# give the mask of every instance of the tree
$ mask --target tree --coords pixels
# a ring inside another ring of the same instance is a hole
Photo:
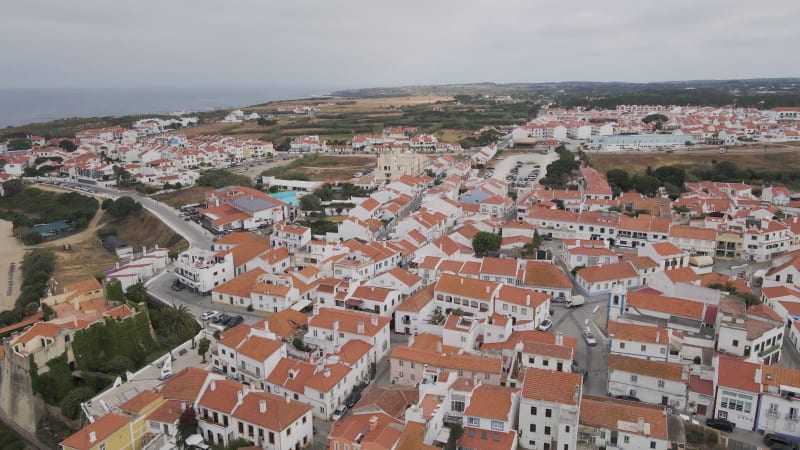
[[[157,331],[161,336],[173,336],[181,339],[185,339],[194,334],[198,328],[197,321],[192,313],[186,305],[172,306],[162,309]]]
[[[670,183],[681,188],[684,185],[686,174],[684,169],[676,166],[660,166],[652,174],[663,183]]]
[[[644,176],[637,176],[634,180],[633,186],[636,191],[643,194],[650,196],[654,195],[658,190],[661,185],[660,180],[655,177],[646,175]]]
[[[642,123],[649,124],[653,122],[660,123],[662,123],[669,121],[668,117],[662,114],[651,114],[642,119]]]
[[[176,438],[178,443],[181,448],[184,448],[185,444],[185,439],[190,436],[197,433],[198,427],[198,423],[194,409],[191,407],[187,407],[180,416],[177,428],[177,434]]]
[[[320,198],[314,194],[309,194],[300,198],[299,205],[300,203],[300,209],[304,211],[318,211],[323,210]]]
[[[28,304],[23,308],[23,313],[25,317],[31,316],[32,315],[39,311],[39,306],[37,303],[33,302]]]
[[[64,396],[59,405],[60,406],[62,415],[69,419],[77,419],[81,413],[81,403],[91,398],[94,394],[94,390],[88,387],[83,386],[81,387],[77,387],[71,390]]]
[[[3,194],[6,197],[12,197],[22,192],[24,188],[22,181],[18,179],[13,179],[6,181],[2,184]]]
[[[202,361],[205,365],[206,361],[206,360],[205,356],[209,349],[210,345],[210,340],[204,337],[204,338],[200,339],[199,343],[198,344],[198,354],[202,356]]]
[[[32,144],[31,140],[22,138],[23,139],[14,139],[7,143],[7,149],[11,151],[22,150],[27,150],[32,148]]]
[[[621,192],[625,192],[631,189],[631,182],[629,174],[625,170],[621,169],[611,169],[606,174],[608,182],[612,187],[618,187]]]
[[[491,251],[496,251],[500,249],[501,243],[501,238],[498,234],[487,232],[477,232],[473,238],[472,242],[473,250],[476,255],[483,255]]]
[[[73,152],[77,149],[77,145],[73,142],[69,140],[65,139],[59,142],[58,146],[67,152]]]
[[[136,303],[146,302],[147,296],[147,292],[145,287],[143,283],[137,283],[128,287],[125,294],[125,298],[129,301]]]
[[[143,208],[141,204],[130,197],[124,196],[107,205],[106,210],[113,218],[124,218],[132,215],[138,215]]]
[[[112,168],[115,178],[117,186],[122,186],[127,184],[132,178],[132,174],[124,168],[115,164]]]

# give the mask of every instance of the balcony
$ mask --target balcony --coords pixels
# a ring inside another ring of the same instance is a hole
[[[785,419],[787,420],[796,421],[800,421],[800,414],[796,413],[790,413],[785,415]]]
[[[776,351],[780,350],[781,347],[780,344],[777,344],[765,349],[758,353],[759,358],[763,358],[770,355]]]

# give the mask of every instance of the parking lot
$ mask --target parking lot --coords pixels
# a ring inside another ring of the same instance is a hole
[[[501,159],[497,159],[493,167],[487,168],[487,172],[491,178],[508,181],[510,187],[527,187],[534,184],[544,176],[546,166],[557,159],[558,155],[552,152],[544,153],[530,153],[509,155]]]

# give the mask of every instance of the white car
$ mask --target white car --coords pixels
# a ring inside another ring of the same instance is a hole
[[[213,311],[207,311],[203,312],[201,316],[201,320],[209,320],[219,315],[220,313],[221,312],[217,311],[211,310]]]
[[[551,320],[549,319],[545,319],[538,325],[538,330],[543,331],[547,331],[551,329],[553,324]]]
[[[343,417],[345,413],[347,408],[345,405],[341,404],[342,405],[337,406],[334,412],[332,417],[333,421],[337,421]]]

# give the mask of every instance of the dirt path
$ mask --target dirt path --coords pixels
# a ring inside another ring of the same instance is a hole
[[[5,283],[0,283],[0,311],[13,309],[16,299],[19,295],[22,278],[21,275],[21,264],[25,253],[25,249],[21,244],[13,235],[13,226],[11,222],[0,220],[0,280],[5,280]],[[13,272],[9,270],[12,262],[15,266]],[[7,287],[11,286],[10,296]],[[9,279],[12,284],[8,285]]]
[[[105,223],[99,223],[104,216],[105,211],[99,208],[98,211],[89,223],[86,229],[75,234],[54,240],[35,246],[29,248],[33,248],[52,247],[56,246],[60,247],[65,244],[76,245],[93,239],[97,239],[96,234],[97,230],[101,228]]]

